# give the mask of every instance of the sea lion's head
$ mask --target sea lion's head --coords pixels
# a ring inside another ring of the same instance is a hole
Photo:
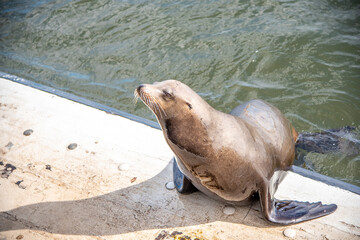
[[[201,107],[208,104],[195,92],[191,88],[177,80],[167,80],[162,82],[156,82],[153,84],[142,84],[136,88],[135,93],[135,97],[141,99],[153,112],[156,116],[160,123],[160,124],[167,119],[172,118],[181,118],[193,114],[194,111],[201,111]]]
[[[173,144],[172,148],[177,154],[179,149],[184,149],[188,152],[195,154],[199,156],[204,156],[207,151],[205,145],[210,142],[207,138],[206,123],[211,121],[212,118],[210,113],[215,110],[210,105],[188,86],[176,80],[167,80],[162,82],[157,82],[153,84],[143,84],[137,87],[135,91],[135,97],[141,99],[153,112],[156,116],[164,134],[165,138]],[[176,145],[178,149],[173,148]]]

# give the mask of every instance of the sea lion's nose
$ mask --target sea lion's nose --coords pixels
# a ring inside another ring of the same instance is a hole
[[[145,84],[142,84],[137,87],[137,92],[140,93],[142,87],[143,89],[144,85]]]

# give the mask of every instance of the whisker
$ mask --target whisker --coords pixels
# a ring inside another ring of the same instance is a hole
[[[134,105],[137,104],[138,98],[139,100],[139,95],[137,91],[137,90],[136,88],[134,92],[134,96],[133,103]]]
[[[156,103],[158,110],[161,116],[162,117],[166,116],[166,113],[162,107],[156,99],[154,97],[154,102]]]
[[[157,99],[151,95],[144,91],[137,92],[139,91],[135,90],[134,93],[134,103],[136,103],[139,98],[156,114],[160,115],[160,117],[168,116],[166,114],[166,113]]]

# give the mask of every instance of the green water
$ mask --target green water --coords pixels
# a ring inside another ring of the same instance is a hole
[[[133,105],[132,101],[134,88],[141,83],[175,79],[185,82],[217,109],[228,112],[237,105],[251,99],[258,98],[268,101],[279,108],[290,120],[298,131],[314,131],[345,126],[357,127],[354,141],[360,141],[360,1],[310,0],[306,1],[129,1],[83,0],[79,1],[51,0],[8,1],[0,0],[0,71],[12,74],[102,103],[136,115],[155,120],[151,112],[142,104]],[[325,155],[309,154],[306,160],[313,170],[360,186],[360,156],[346,156],[337,154]]]

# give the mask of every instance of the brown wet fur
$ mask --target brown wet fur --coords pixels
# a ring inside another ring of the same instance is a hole
[[[298,133],[295,129],[296,128],[292,127],[292,133],[294,141],[295,142],[297,142],[299,134]]]

